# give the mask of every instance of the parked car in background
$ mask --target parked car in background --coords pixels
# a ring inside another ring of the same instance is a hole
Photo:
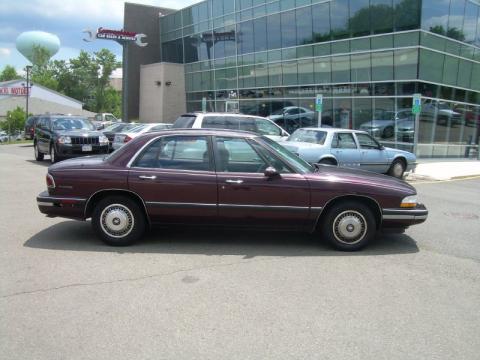
[[[396,132],[397,141],[402,142],[414,143],[415,127],[415,120],[416,119],[412,118],[410,119],[403,120],[397,122],[397,134]]]
[[[113,114],[109,113],[97,113],[91,120],[94,125],[97,129],[97,130],[101,130],[110,125],[114,123],[117,123],[123,121],[120,119],[116,118]]]
[[[52,163],[68,158],[96,154],[107,154],[109,147],[108,139],[100,132],[96,130],[92,123],[85,118],[79,116],[57,115],[41,115],[36,126],[34,138],[34,152],[36,161],[43,161],[44,155],[48,154]]]
[[[409,226],[424,222],[428,215],[427,208],[418,202],[416,190],[407,183],[397,179],[372,173],[328,166],[313,167],[267,137],[238,131],[197,129],[193,130],[175,130],[155,132],[137,137],[121,149],[106,157],[93,157],[63,162],[49,167],[46,179],[48,190],[38,195],[37,202],[40,211],[50,217],[56,216],[84,220],[91,218],[94,230],[105,243],[115,246],[130,245],[139,240],[150,225],[201,225],[205,227],[222,226],[319,232],[319,238],[326,239],[338,249],[348,251],[359,250],[368,244],[380,229],[396,229],[402,231]]]
[[[414,120],[414,116],[412,113],[411,109],[403,109],[398,111],[388,111],[376,112],[375,117],[373,120],[366,122],[361,124],[360,130],[365,131],[376,138],[380,138],[389,139],[395,136],[395,127],[397,122],[402,121]]]
[[[446,102],[430,100],[426,100],[422,107],[420,117],[421,121],[433,122],[436,120],[437,124],[442,125],[448,126],[452,126],[461,124],[462,120],[462,114],[452,109]]]
[[[305,128],[299,129],[290,136],[287,141],[280,143],[285,147],[299,156],[306,161],[312,164],[323,164],[360,169],[386,174],[399,178],[403,177],[405,171],[409,171],[413,169],[416,164],[416,158],[414,154],[406,151],[385,147],[367,133],[363,131],[333,128]]]
[[[270,120],[266,118],[256,116],[230,113],[186,113],[188,114],[181,115],[173,124],[172,128],[176,129],[185,128],[197,128],[224,129],[249,131],[260,135],[264,135],[276,141],[286,139],[290,134]]]
[[[278,110],[274,112],[266,118],[271,120],[284,129],[289,133],[293,133],[296,129],[304,127],[310,127],[316,125],[317,120],[316,119],[315,112],[310,109],[301,107],[293,106],[289,106]]]
[[[115,134],[114,140],[112,146],[113,150],[117,150],[130,141],[134,138],[144,133],[151,131],[158,131],[167,129],[171,127],[171,124],[161,123],[150,123],[146,124],[144,123],[142,124],[136,124],[136,126],[129,128],[125,131]]]
[[[28,118],[25,124],[24,133],[24,138],[27,140],[33,140],[36,123],[37,123],[39,116],[32,116]]]
[[[113,150],[113,143],[115,135],[116,134],[122,132],[128,131],[130,129],[139,125],[138,123],[125,123],[121,122],[119,123],[115,123],[108,126],[104,129],[102,131],[103,134],[108,138],[109,142],[110,150]]]
[[[0,143],[7,142],[9,141],[9,137],[7,133],[4,131],[0,131]]]

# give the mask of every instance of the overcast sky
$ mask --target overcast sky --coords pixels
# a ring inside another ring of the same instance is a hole
[[[78,56],[81,49],[89,52],[93,52],[103,48],[109,48],[121,60],[121,46],[111,41],[99,40],[89,43],[83,41],[84,34],[81,32],[85,29],[96,29],[100,27],[115,29],[121,29],[123,25],[124,0],[0,0],[0,72],[7,64],[15,66],[19,71],[29,62],[15,49],[15,41],[18,35],[25,31],[39,30],[55,34],[59,37],[61,44],[60,51],[52,59],[67,59]],[[127,2],[151,5],[177,9],[199,2],[200,0],[132,0]]]

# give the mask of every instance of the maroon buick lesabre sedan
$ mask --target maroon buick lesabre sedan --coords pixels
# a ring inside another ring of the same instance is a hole
[[[184,129],[150,133],[135,139],[109,156],[94,156],[63,161],[49,167],[46,179],[48,190],[37,197],[38,206],[41,212],[51,217],[62,217],[83,220],[91,218],[94,229],[105,243],[116,246],[129,245],[139,240],[150,225],[177,225],[225,226],[317,232],[340,250],[357,250],[365,246],[379,230],[387,228],[402,230],[426,220],[428,212],[424,205],[418,203],[415,189],[401,180],[368,172],[321,165],[313,167],[272,140],[252,133],[223,130],[190,130]]]

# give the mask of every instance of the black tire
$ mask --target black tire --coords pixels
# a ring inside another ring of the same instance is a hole
[[[93,211],[92,218],[92,226],[103,242],[111,246],[128,246],[133,244],[139,240],[143,235],[146,229],[146,221],[144,213],[135,201],[125,196],[108,196],[97,203]]]
[[[337,166],[337,162],[335,160],[328,158],[324,159],[322,159],[317,163],[324,165],[326,165]]]
[[[34,143],[34,152],[35,160],[38,161],[43,161],[44,159],[44,154],[40,152],[40,150],[38,148],[38,144],[36,143]]]
[[[388,171],[388,175],[401,179],[403,178],[406,167],[406,165],[404,161],[400,159],[395,159],[392,163]]]
[[[376,235],[376,220],[370,208],[360,202],[350,201],[336,203],[327,213],[322,222],[322,226],[321,230],[323,235],[332,246],[341,251],[357,251],[365,247]]]
[[[384,130],[382,136],[383,138],[388,139],[392,137],[393,137],[394,133],[394,128],[390,126],[387,126]]]
[[[52,164],[53,164],[62,160],[64,159],[60,157],[57,152],[54,145],[52,144],[50,147],[50,160]]]

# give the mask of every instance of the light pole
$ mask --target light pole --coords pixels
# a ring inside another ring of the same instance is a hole
[[[27,65],[26,68],[26,86],[23,87],[26,88],[26,117],[25,121],[29,120],[28,119],[29,109],[29,97],[31,85],[30,82],[30,72],[32,68],[32,66],[31,65]]]

